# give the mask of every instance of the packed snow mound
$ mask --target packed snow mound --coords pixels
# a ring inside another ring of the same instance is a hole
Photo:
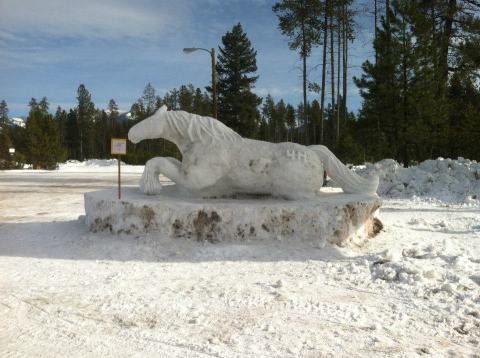
[[[380,182],[377,192],[381,197],[396,198],[405,198],[422,197],[435,199],[443,202],[480,203],[480,163],[460,157],[456,160],[440,158],[433,160],[427,160],[417,165],[406,168],[392,159],[384,159],[374,164],[368,163],[363,166],[353,167],[354,171],[363,176],[378,175]]]
[[[90,159],[85,161],[69,160],[67,162],[59,164],[59,171],[64,172],[95,172],[116,173],[118,165],[117,159]],[[144,166],[142,165],[128,165],[121,161],[122,169],[122,173],[142,173]]]
[[[26,126],[26,120],[23,118],[15,117],[13,117],[9,119],[10,123],[14,126],[17,126],[25,128]]]
[[[68,160],[67,162],[59,164],[59,169],[62,170],[84,168],[98,168],[114,166],[118,165],[116,159],[90,159],[82,162],[77,160]]]

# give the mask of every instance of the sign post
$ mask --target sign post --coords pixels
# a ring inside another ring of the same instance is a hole
[[[120,201],[121,197],[121,159],[120,155],[126,155],[127,151],[127,139],[123,138],[112,138],[111,141],[111,154],[113,155],[117,155],[118,165],[118,198]]]
[[[12,157],[15,153],[15,148],[9,148],[9,152],[11,156],[12,154]]]

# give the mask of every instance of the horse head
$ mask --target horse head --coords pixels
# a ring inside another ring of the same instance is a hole
[[[154,139],[159,138],[159,133],[163,133],[163,127],[165,126],[163,113],[167,112],[167,106],[163,105],[151,116],[143,120],[135,125],[129,130],[128,134],[128,138],[131,142],[135,144],[145,139]]]

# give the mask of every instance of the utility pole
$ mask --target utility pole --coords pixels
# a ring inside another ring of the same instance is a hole
[[[210,54],[211,58],[211,64],[212,86],[212,113],[213,117],[218,119],[218,111],[217,88],[217,79],[216,64],[216,60],[215,49],[213,48],[210,50],[203,48],[184,48],[183,51],[184,53],[189,54],[198,50],[204,51]]]
[[[217,79],[216,64],[216,60],[215,49],[211,47],[211,51],[212,75],[212,87],[213,107],[213,116],[218,119],[218,109],[217,88]]]

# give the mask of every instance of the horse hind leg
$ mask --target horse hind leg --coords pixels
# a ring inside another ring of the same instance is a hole
[[[316,196],[323,183],[323,166],[320,160],[312,153],[307,152],[302,156],[297,156],[292,159],[284,160],[272,173],[272,184],[273,194],[279,196],[292,200],[299,200],[312,198]]]

